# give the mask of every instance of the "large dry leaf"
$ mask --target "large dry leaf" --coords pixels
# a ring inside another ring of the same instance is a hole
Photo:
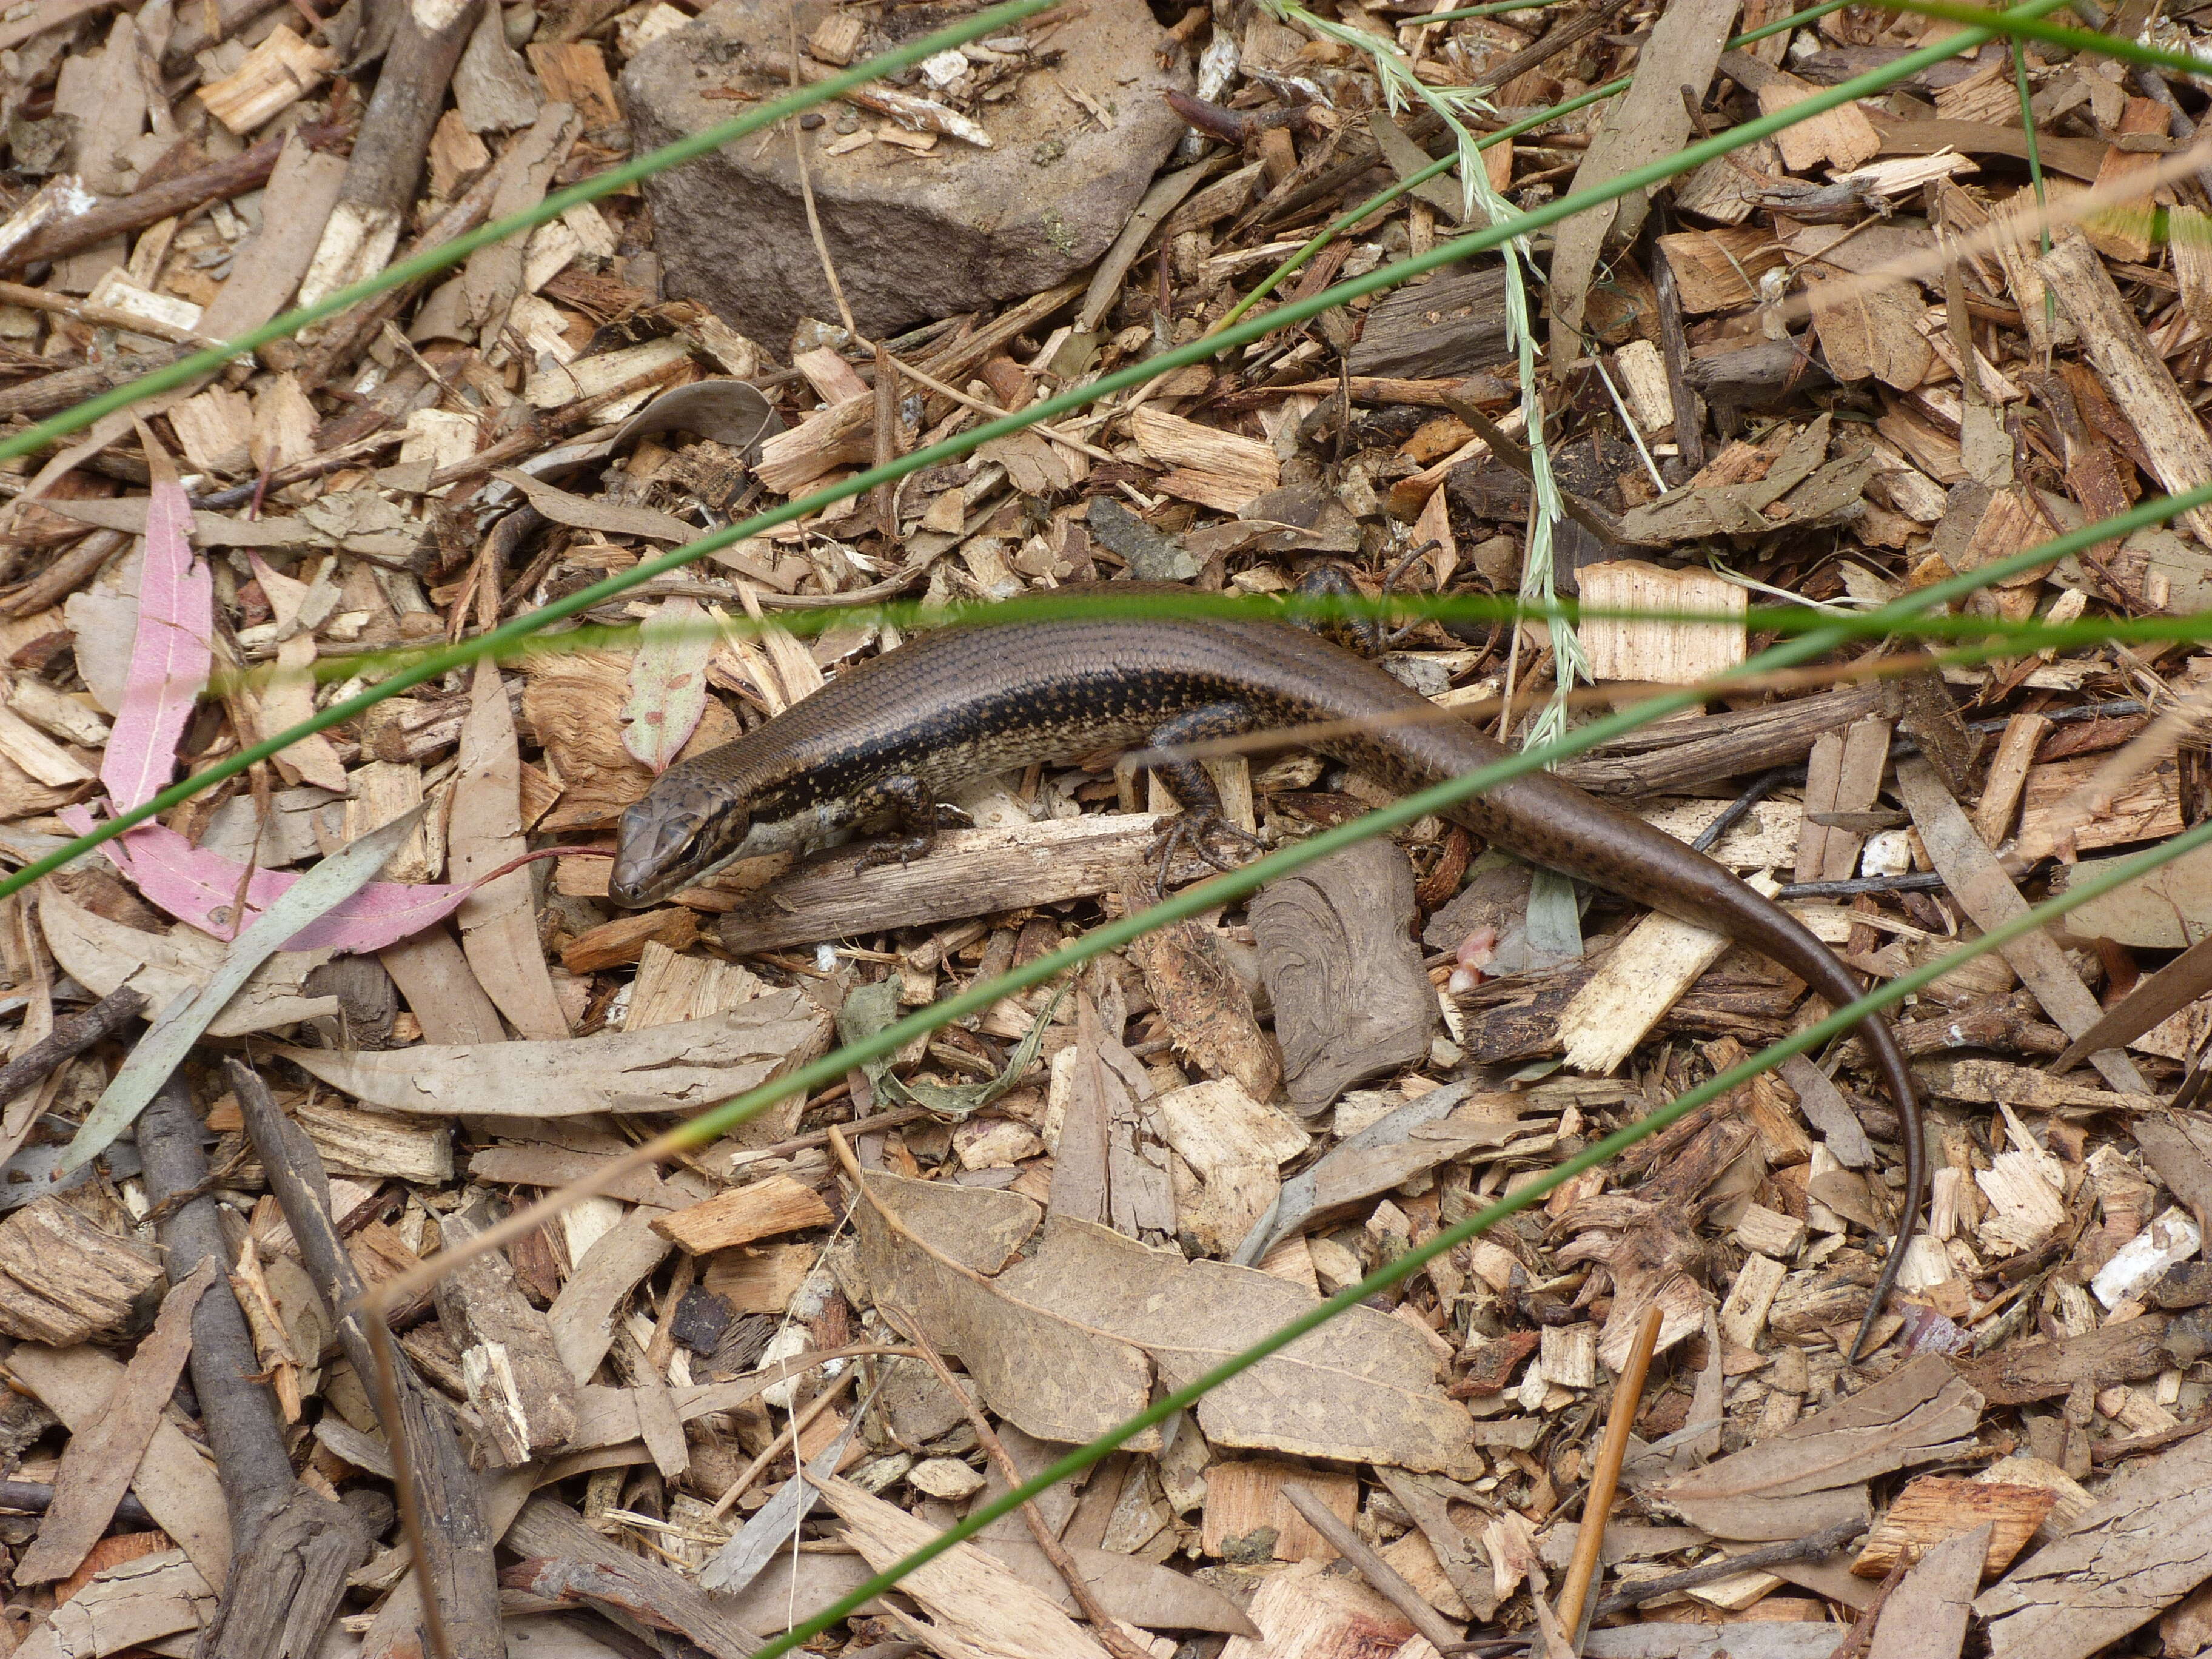
[[[907,1575],[899,1587],[935,1621],[927,1625],[896,1612],[890,1615],[938,1653],[979,1659],[1104,1659],[1104,1650],[1048,1600],[981,1550],[963,1542]],[[838,1479],[820,1481],[823,1498],[846,1523],[845,1537],[878,1571],[936,1538],[938,1528]]]
[[[1362,1201],[1387,1192],[1437,1164],[1480,1147],[1501,1146],[1525,1133],[1532,1135],[1548,1127],[1537,1122],[1523,1128],[1517,1115],[1526,1097],[1484,1095],[1470,1103],[1473,1084],[1462,1082],[1432,1090],[1332,1147],[1319,1161],[1283,1182],[1275,1204],[1253,1227],[1232,1257],[1240,1265],[1255,1266],[1283,1238],[1296,1231],[1308,1231],[1353,1213]]]
[[[1651,1494],[1707,1530],[1729,1537],[1769,1536],[1775,1516],[1762,1513],[1763,1508],[1785,1499],[1792,1514],[1836,1511],[1833,1519],[1850,1518],[1865,1513],[1864,1482],[1881,1474],[1950,1455],[1975,1431],[1984,1400],[1937,1357],[1929,1356],[1906,1364],[1883,1382],[1786,1431],[1656,1488]]]
[[[164,934],[149,933],[104,918],[76,904],[48,882],[42,886],[39,918],[57,963],[79,982],[102,997],[126,982],[146,996],[148,1012],[158,1014],[181,994],[207,983],[216,975],[231,946],[181,924]],[[305,996],[304,981],[331,952],[279,952],[258,968],[206,1029],[211,1037],[235,1037],[339,1012],[337,998]]]
[[[1095,1437],[1144,1408],[1151,1398],[1152,1367],[1139,1348],[1013,1295],[969,1264],[1002,1261],[1036,1222],[1036,1206],[1018,1195],[871,1174],[862,1181],[863,1200],[854,1212],[873,1301],[916,1321],[943,1351],[959,1356],[994,1410],[1037,1438],[1076,1443]],[[1127,1442],[1131,1449],[1156,1450],[1161,1443],[1156,1429]]]
[[[1236,1602],[1200,1577],[1138,1558],[1079,1545],[1063,1545],[1099,1603],[1113,1616],[1148,1630],[1200,1630],[1255,1636],[1258,1631]],[[1028,1538],[985,1536],[978,1545],[1040,1593],[1072,1614],[1078,1610],[1073,1595],[1042,1549]]]
[[[1839,380],[1849,381],[1874,378],[1900,390],[1911,390],[1922,383],[1935,353],[1917,324],[1928,309],[1910,283],[1827,295],[1825,283],[1813,287],[1810,295],[1814,326],[1831,373]]]
[[[160,1527],[175,1540],[209,1582],[220,1589],[231,1564],[231,1531],[221,1484],[213,1465],[173,1422],[160,1419],[132,1474],[131,1486]],[[33,1393],[74,1435],[94,1431],[125,1380],[125,1365],[88,1343],[62,1350],[35,1343],[21,1343],[10,1351],[9,1364],[12,1378]]]
[[[598,1113],[695,1111],[748,1090],[824,1051],[830,1020],[799,991],[770,993],[721,1015],[641,1030],[557,1041],[420,1046],[388,1051],[277,1048],[320,1079],[366,1103],[394,1111],[534,1119]]]
[[[1455,1474],[1475,1466],[1472,1420],[1465,1408],[1443,1394],[1429,1345],[1402,1322],[1372,1309],[1356,1307],[1216,1389],[1197,1407],[1200,1424],[1212,1443]],[[1052,1314],[1117,1335],[1151,1353],[1168,1388],[1180,1388],[1316,1305],[1317,1299],[1297,1285],[1261,1271],[1154,1250],[1102,1226],[1057,1217],[1048,1224],[1041,1249],[997,1279],[1000,1290]]]
[[[1012,1191],[959,1187],[950,1183],[908,1180],[886,1176],[869,1180],[870,1196],[894,1209],[897,1220],[916,1235],[930,1250],[975,1273],[995,1274],[1009,1264],[1042,1218],[1036,1201]]]
[[[512,709],[495,665],[480,662],[471,683],[471,702],[459,736],[459,771],[449,798],[448,855],[451,872],[457,883],[483,882],[461,905],[457,915],[464,951],[481,987],[523,1038],[565,1039],[570,1031],[552,984],[538,935],[533,882],[527,870],[513,870],[489,880],[483,879],[526,851],[520,807],[520,762]]]
[[[159,1422],[191,1351],[192,1316],[218,1265],[211,1256],[167,1293],[152,1331],[141,1343],[105,1408],[88,1428],[72,1434],[53,1480],[54,1498],[38,1535],[16,1565],[15,1577],[18,1584],[40,1583],[74,1574],[106,1530]]]
[[[605,534],[684,543],[696,538],[698,527],[672,515],[653,509],[592,500],[542,482],[517,469],[496,469],[492,476],[520,489],[537,511],[555,523]]]
[[[1638,58],[1637,77],[1627,94],[1611,106],[1575,174],[1570,191],[1590,190],[1679,147],[1689,135],[1690,121],[1679,88],[1686,85],[1700,88],[1711,83],[1738,0],[1680,0],[1661,10],[1656,25]],[[1579,355],[1579,337],[1589,289],[1609,233],[1632,237],[1647,210],[1648,191],[1635,191],[1621,203],[1609,203],[1579,213],[1556,228],[1551,275],[1553,349],[1570,363]]]
[[[1869,1659],[1952,1659],[1960,1653],[1968,1627],[1968,1614],[1981,1575],[1992,1525],[1986,1523],[1970,1531],[1955,1534],[1933,1545],[1883,1605],[1879,1623],[1869,1650]]]

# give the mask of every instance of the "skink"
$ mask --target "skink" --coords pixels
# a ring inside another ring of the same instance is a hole
[[[1261,620],[1097,618],[955,627],[932,632],[856,667],[735,742],[671,768],[623,817],[609,895],[626,906],[654,903],[732,860],[814,844],[839,831],[889,816],[908,832],[888,855],[906,857],[926,848],[944,792],[967,778],[1142,742],[1164,747],[1231,733],[1320,723],[1362,728],[1317,738],[1310,745],[1405,793],[1503,759],[1506,751],[1463,723],[1412,720],[1430,705],[1379,667],[1291,625]],[[1861,994],[1854,975],[1799,921],[1707,857],[1635,817],[1539,771],[1460,803],[1448,815],[1489,843],[1759,950],[1838,1007]],[[1875,1017],[1858,1030],[1899,1109],[1906,1164],[1905,1207],[1852,1352],[1855,1359],[1893,1285],[1925,1199],[1928,1177],[1921,1113],[1911,1072],[1886,1023]],[[1201,769],[1188,762],[1161,768],[1162,781],[1201,820],[1218,805]]]

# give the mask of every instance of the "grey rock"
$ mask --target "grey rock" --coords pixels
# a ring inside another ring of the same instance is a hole
[[[880,338],[921,323],[1037,292],[1093,264],[1112,241],[1183,130],[1162,95],[1193,84],[1187,56],[1163,70],[1157,51],[1165,37],[1144,0],[1094,0],[1084,15],[1053,36],[1055,68],[1022,73],[1007,97],[970,111],[994,141],[988,151],[949,136],[920,155],[878,143],[840,157],[824,153],[832,129],[805,135],[811,180],[830,252],[860,328]],[[745,139],[647,180],[657,247],[667,261],[667,293],[705,303],[740,331],[779,349],[800,317],[837,315],[809,228],[787,129]],[[732,87],[774,96],[778,85],[756,72],[749,49],[787,53],[791,9],[766,0],[720,0],[690,24],[653,42],[630,62],[623,80],[624,100],[641,149],[658,147],[725,121],[741,106],[718,94]],[[1114,127],[1104,131],[1060,88],[1079,88],[1113,113]],[[800,0],[797,25],[801,40],[831,9],[823,0]]]

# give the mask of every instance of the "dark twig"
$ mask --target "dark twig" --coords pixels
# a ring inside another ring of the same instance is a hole
[[[84,212],[41,228],[0,257],[0,270],[20,269],[88,247],[117,235],[140,229],[211,202],[233,198],[265,184],[285,143],[295,135],[281,134],[264,140],[239,155],[220,161],[130,195],[101,200]],[[325,125],[296,130],[298,140],[311,148],[327,148],[347,136],[343,128]]]
[[[2166,1430],[2124,1439],[2100,1442],[2092,1449],[2093,1461],[2100,1465],[2108,1465],[2157,1450],[2195,1435],[2212,1426],[2212,1413],[2207,1413]]]
[[[1841,1644],[1836,1649],[1832,1659],[1862,1659],[1869,1645],[1886,1602],[1905,1577],[1909,1566],[1909,1554],[1901,1557],[1879,1584],[1872,1598]]]
[[[46,1482],[11,1480],[0,1482],[0,1510],[20,1514],[44,1515],[53,1496],[53,1486]],[[139,1500],[127,1493],[115,1504],[111,1524],[143,1530],[158,1529],[159,1524]]]
[[[260,1376],[260,1362],[243,1313],[225,1276],[203,1297],[194,1314],[191,1373],[230,1514],[234,1547],[241,1554],[250,1549],[262,1526],[284,1506],[295,1484],[272,1393]],[[157,1209],[173,1198],[203,1183],[207,1173],[200,1121],[181,1071],[167,1081],[141,1116],[137,1136],[149,1199]],[[216,1200],[204,1194],[174,1207],[156,1226],[172,1284],[180,1280],[211,1255],[226,1272],[230,1265]]]
[[[489,1534],[478,1499],[478,1486],[442,1409],[433,1403],[403,1356],[398,1359],[404,1434],[386,1433],[394,1448],[405,1447],[413,1484],[422,1489],[421,1505],[432,1582],[423,1589],[442,1611],[455,1659],[496,1659],[502,1652],[498,1591]],[[326,1179],[319,1153],[304,1133],[281,1115],[260,1076],[234,1057],[226,1068],[246,1128],[320,1295],[334,1313],[340,1344],[361,1376],[375,1376],[375,1359],[359,1312],[366,1288],[331,1218]]]
[[[264,1659],[271,1652],[313,1649],[337,1614],[351,1571],[365,1559],[383,1521],[365,1518],[352,1504],[334,1504],[295,1480],[270,1391],[264,1380],[249,1328],[224,1271],[228,1264],[216,1200],[202,1195],[176,1207],[156,1228],[173,1285],[208,1262],[217,1275],[194,1310],[190,1362],[194,1386],[232,1522],[234,1559],[216,1614],[204,1632],[198,1652],[206,1659]],[[141,1116],[137,1130],[146,1188],[156,1205],[198,1184],[206,1173],[201,1123],[181,1071],[169,1078]]]
[[[1943,890],[1947,884],[1937,873],[1910,872],[1899,875],[1845,878],[1838,880],[1784,884],[1776,896],[1782,900],[1850,897],[1865,894]]]
[[[1802,773],[1803,768],[1774,769],[1760,775],[1738,796],[1692,842],[1692,849],[1706,853],[1739,821],[1769,794]]]
[[[118,530],[93,530],[0,604],[0,613],[13,617],[33,616],[60,602],[91,579],[112,556],[131,546],[133,538]]]
[[[483,9],[483,0],[465,0],[450,7],[399,5],[375,9],[369,27],[391,28],[382,65],[323,237],[325,250],[346,243],[361,249],[390,248],[404,228],[455,67]],[[380,257],[368,269],[349,269],[346,276],[364,276],[384,263]]]
[[[0,1102],[9,1101],[42,1081],[57,1067],[122,1029],[141,1012],[146,1002],[143,994],[123,985],[91,1008],[69,1020],[18,1057],[0,1066]]]
[[[1651,1600],[1693,1589],[1750,1571],[1829,1553],[1865,1531],[1863,1522],[1846,1521],[1796,1540],[1784,1540],[1660,1577],[1637,1581],[1624,1586],[1599,1601],[1593,1616],[1602,1617],[1620,1613]]]

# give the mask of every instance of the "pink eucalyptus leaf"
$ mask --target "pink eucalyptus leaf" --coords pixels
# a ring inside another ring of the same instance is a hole
[[[207,565],[195,559],[187,538],[193,520],[189,501],[173,473],[152,483],[139,586],[137,631],[123,699],[104,756],[100,775],[117,811],[129,811],[152,799],[171,781],[176,767],[178,745],[211,667],[212,581]]]
[[[632,692],[623,710],[624,748],[656,774],[665,771],[692,735],[707,708],[707,666],[716,645],[715,633],[700,606],[688,597],[665,599],[653,617],[644,623],[630,678]]]
[[[257,869],[246,884],[246,914],[235,915],[243,867],[159,824],[147,824],[105,844],[102,848],[150,902],[220,939],[232,940],[300,878],[289,873]],[[453,913],[472,889],[464,884],[382,883],[370,884],[284,942],[283,950],[304,951],[325,948],[345,952],[369,952],[385,948]],[[94,827],[91,816],[80,806],[64,812],[64,822],[82,834]]]

